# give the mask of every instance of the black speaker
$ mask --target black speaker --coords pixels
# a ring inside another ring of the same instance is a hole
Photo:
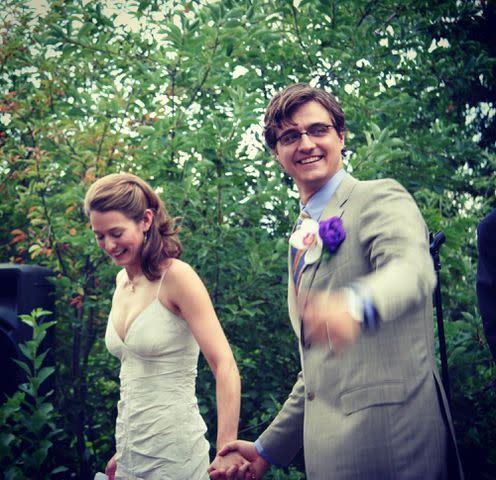
[[[24,358],[19,348],[20,344],[32,338],[32,328],[19,319],[20,314],[29,314],[36,308],[40,308],[50,311],[51,315],[43,317],[43,321],[53,320],[55,307],[54,294],[54,285],[47,279],[53,274],[50,269],[34,265],[23,265],[0,263],[0,365],[2,365],[2,373],[0,377],[0,404],[4,401],[6,395],[12,395],[20,384],[26,380],[24,372],[13,360],[23,360]],[[47,331],[47,335],[41,346],[41,352],[49,348],[53,354],[54,340],[54,331],[53,327]],[[43,365],[53,364],[53,356],[49,354]],[[46,392],[50,387],[50,379],[48,379],[41,390]]]

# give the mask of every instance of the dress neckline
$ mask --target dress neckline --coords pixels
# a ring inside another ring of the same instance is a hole
[[[153,304],[157,302],[167,311],[172,314],[176,316],[175,314],[163,305],[159,298],[159,295],[163,280],[169,268],[166,268],[162,273],[155,297],[142,311],[138,313],[134,319],[130,322],[124,332],[124,337],[122,338],[118,332],[112,319],[112,309],[109,315],[109,319],[112,324],[113,329],[116,334],[122,343],[126,345],[126,340],[131,329],[133,325]],[[127,278],[126,282],[130,282],[132,283],[126,270],[125,273]]]
[[[125,344],[130,331],[138,319],[154,304],[158,302],[162,305],[156,297],[142,310],[138,313],[134,319],[130,322],[124,332],[124,338],[119,334],[112,318],[112,310],[109,316],[110,316],[109,320],[112,325],[112,327],[117,336],[123,344]]]
[[[124,333],[124,339],[120,336],[116,328],[112,318],[112,311],[110,311],[109,317],[109,321],[111,325],[114,332],[119,339],[122,344],[127,345],[127,340],[132,329],[134,324],[139,321],[140,317],[144,316],[145,312],[149,310],[154,304],[158,304],[161,309],[170,315],[183,321],[183,319],[173,312],[162,303],[159,298],[155,298],[139,313],[136,316],[128,326]]]

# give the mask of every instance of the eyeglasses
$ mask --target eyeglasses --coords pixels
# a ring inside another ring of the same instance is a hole
[[[293,144],[298,141],[299,141],[302,135],[305,134],[311,137],[316,137],[318,138],[326,136],[329,128],[335,128],[334,125],[323,124],[319,123],[311,124],[305,131],[300,131],[295,129],[287,131],[277,138],[276,141],[278,141],[285,146]]]

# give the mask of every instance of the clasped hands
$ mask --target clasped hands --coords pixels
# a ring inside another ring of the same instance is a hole
[[[228,443],[220,450],[208,469],[211,480],[260,480],[271,465],[258,454],[254,443],[242,440],[237,440]]]

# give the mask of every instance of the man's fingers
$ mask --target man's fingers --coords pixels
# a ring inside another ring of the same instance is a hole
[[[240,472],[245,473],[247,470],[248,472],[249,466],[250,468],[250,464],[249,462],[245,462],[239,469]]]

